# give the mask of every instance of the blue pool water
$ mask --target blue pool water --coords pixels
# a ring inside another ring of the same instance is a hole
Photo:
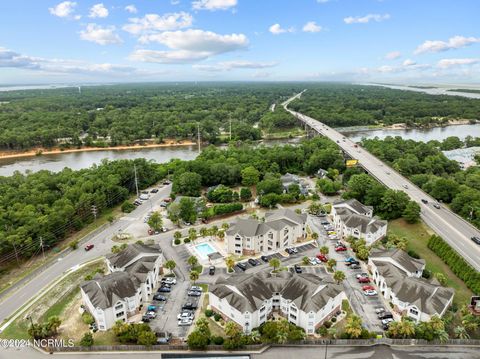
[[[209,254],[214,253],[217,251],[208,243],[203,243],[195,246],[196,249],[200,255],[206,258]]]

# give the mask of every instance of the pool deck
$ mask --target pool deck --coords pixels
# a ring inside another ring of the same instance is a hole
[[[190,243],[186,244],[187,249],[189,250],[191,254],[197,257],[201,265],[206,266],[215,265],[220,267],[225,266],[224,258],[226,258],[227,254],[225,250],[225,245],[224,241],[218,241],[210,237],[206,237],[202,238],[198,238],[194,243]],[[205,243],[206,243],[214,249],[213,253],[218,252],[223,258],[211,261],[209,258],[199,251],[196,247]]]

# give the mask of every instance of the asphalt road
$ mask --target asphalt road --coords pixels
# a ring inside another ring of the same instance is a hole
[[[145,216],[151,208],[147,201],[132,212],[124,216],[91,239],[88,243],[94,244],[94,248],[87,252],[80,248],[65,255],[61,256],[46,269],[34,276],[27,282],[9,292],[7,296],[3,297],[0,302],[0,324],[2,322],[27,303],[41,291],[57,279],[64,273],[77,265],[102,256],[110,252],[111,248],[115,243],[110,239],[116,234],[124,230],[135,221],[142,221]],[[151,195],[150,201],[154,202],[170,195],[171,189],[171,184],[160,189],[158,193]],[[171,235],[171,234],[165,232],[164,236]]]
[[[480,231],[466,221],[449,210],[446,206],[442,205],[440,209],[433,208],[433,204],[437,201],[386,164],[359,146],[355,147],[356,144],[335,130],[312,118],[297,112],[288,109],[287,106],[293,100],[301,96],[301,92],[283,103],[284,108],[297,118],[305,123],[322,135],[337,143],[340,148],[353,159],[357,159],[362,167],[372,176],[389,188],[396,190],[401,190],[408,194],[412,200],[416,201],[421,207],[421,217],[423,221],[448,243],[467,261],[476,269],[480,271],[480,246],[475,244],[471,239],[472,235],[480,237]],[[427,204],[422,203],[422,199],[428,200]]]

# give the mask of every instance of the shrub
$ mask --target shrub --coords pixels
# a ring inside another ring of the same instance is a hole
[[[184,243],[190,243],[191,242],[190,238],[185,238],[184,241]]]
[[[317,329],[317,333],[322,336],[326,336],[328,333],[328,328],[324,326],[322,326]]]
[[[181,240],[177,238],[177,239],[174,240],[174,244],[176,245],[180,245],[181,244]]]
[[[214,315],[214,320],[218,322],[221,318],[222,320],[222,316],[220,314],[216,313]]]
[[[437,254],[450,268],[460,279],[464,281],[467,287],[475,293],[480,293],[480,272],[477,271],[468,263],[440,237],[436,235],[432,235],[428,241],[428,248]]]
[[[214,336],[211,338],[211,342],[216,345],[223,345],[224,341],[224,338],[220,336]]]
[[[76,250],[78,247],[79,241],[77,240],[75,240],[69,243],[69,247],[73,250]]]
[[[414,251],[413,250],[409,250],[408,253],[409,256],[417,259],[420,259],[420,256]]]
[[[85,311],[82,315],[82,320],[85,324],[89,325],[94,323],[95,321],[93,317],[90,313],[86,312]]]
[[[236,202],[237,203],[220,204],[216,205],[213,207],[213,211],[214,215],[220,215],[234,212],[239,211],[243,209],[243,204]]]
[[[331,317],[331,322],[334,323],[338,320],[336,319],[338,318],[334,317],[332,319]]]
[[[122,203],[121,208],[122,212],[126,213],[130,213],[131,212],[135,209],[135,205],[130,202],[130,201],[127,200]]]
[[[332,324],[330,321],[326,321],[323,325],[324,327],[328,329],[329,328],[333,325]]]
[[[89,332],[88,332],[84,334],[79,344],[84,347],[89,347],[93,346],[94,342],[93,335]]]
[[[432,274],[430,270],[426,269],[425,268],[422,274],[422,277],[426,279],[432,278],[431,277]]]
[[[211,317],[215,314],[213,310],[209,309],[206,309],[205,312],[206,317]]]

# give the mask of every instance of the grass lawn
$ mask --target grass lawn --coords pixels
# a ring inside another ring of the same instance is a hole
[[[426,246],[429,238],[433,232],[422,222],[415,224],[408,224],[404,219],[398,219],[389,222],[388,232],[396,235],[400,237],[404,237],[408,239],[408,250],[412,250],[417,253],[420,257],[426,260],[426,268],[433,273],[439,272],[444,274],[447,278],[447,286],[455,289],[454,303],[460,307],[468,302],[473,294],[467,287],[462,280],[458,278],[442,260],[432,251]]]

